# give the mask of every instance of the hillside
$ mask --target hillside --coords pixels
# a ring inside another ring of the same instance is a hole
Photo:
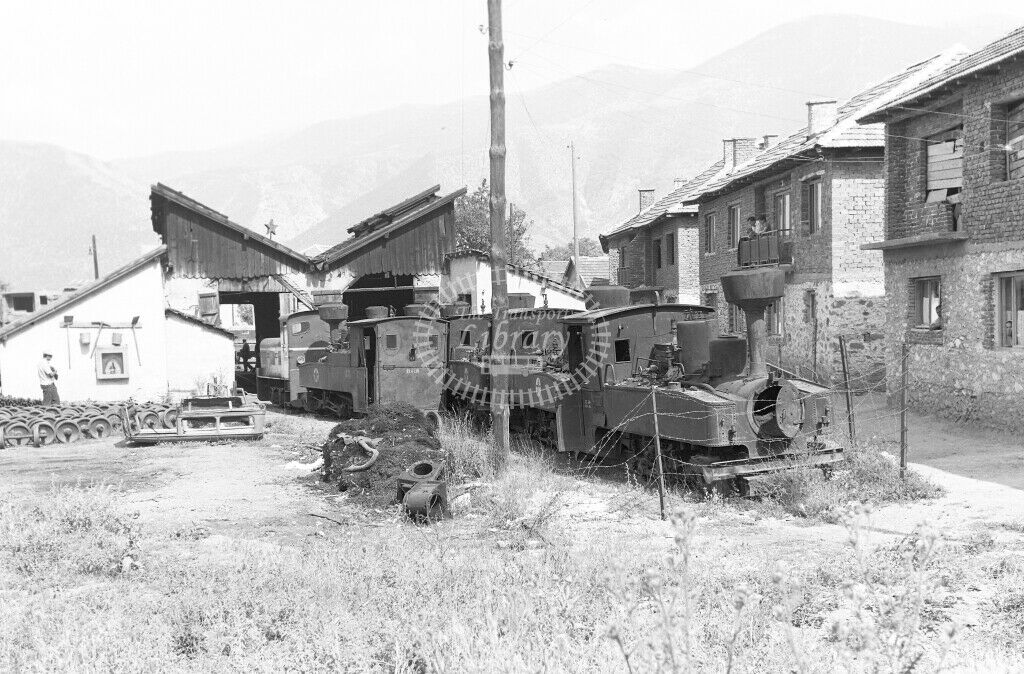
[[[150,224],[147,187],[94,158],[48,145],[0,141],[0,242],[0,279],[15,288],[58,289],[64,285],[93,279],[93,264],[89,252],[91,235],[97,235],[101,275],[112,270],[160,243]]]
[[[531,242],[536,247],[564,242],[571,234],[570,137],[576,144],[585,236],[604,232],[637,210],[637,187],[654,187],[662,195],[676,178],[689,176],[717,157],[722,137],[785,133],[802,126],[806,100],[822,96],[846,97],[893,72],[959,42],[976,47],[1006,31],[1006,20],[987,18],[952,28],[911,26],[860,17],[820,16],[775,27],[684,72],[614,65],[522,93],[517,87],[516,68],[560,72],[559,65],[539,57],[516,64],[508,77],[508,197],[535,221]],[[107,164],[46,145],[0,144],[0,168],[6,189],[0,195],[0,234],[34,231],[36,236],[15,235],[0,257],[0,278],[21,284],[54,277],[34,264],[43,250],[60,251],[53,268],[69,281],[88,272],[87,235],[96,230],[104,261],[122,262],[136,252],[140,242],[149,242],[147,186],[159,180],[256,229],[272,217],[279,226],[277,238],[300,249],[315,243],[333,244],[344,238],[350,224],[437,182],[446,190],[475,185],[487,174],[488,114],[483,95],[440,106],[407,106],[363,116],[332,120],[222,148],[127,159]],[[59,201],[39,198],[57,192]]]

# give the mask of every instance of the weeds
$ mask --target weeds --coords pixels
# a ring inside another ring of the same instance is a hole
[[[906,470],[905,479],[900,477],[898,466],[891,456],[872,446],[865,446],[846,451],[844,463],[835,469],[829,480],[820,469],[799,468],[778,472],[767,477],[765,484],[769,501],[791,514],[836,523],[842,520],[847,505],[852,502],[879,504],[934,498],[944,493],[941,488],[911,469]]]

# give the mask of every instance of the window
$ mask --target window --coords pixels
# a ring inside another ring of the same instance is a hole
[[[813,234],[819,231],[821,227],[822,209],[822,182],[819,180],[814,180],[806,183],[807,211],[808,233]]]
[[[456,302],[468,304],[472,306],[472,293],[459,293],[456,298]]]
[[[398,336],[395,334],[386,334],[385,339],[385,345],[387,349],[398,349]]]
[[[915,299],[914,315],[911,322],[914,327],[934,329],[941,329],[942,325],[940,300],[941,294],[940,281],[939,277],[914,279]]]
[[[44,295],[43,295],[39,297],[39,302],[41,306],[46,306],[48,303],[48,297]]]
[[[659,270],[662,266],[662,259],[661,240],[662,239],[658,238],[653,240],[653,253],[655,268]]]
[[[804,307],[803,322],[809,324],[815,323],[817,319],[816,310],[816,294],[814,290],[806,290],[804,294]]]
[[[781,236],[788,236],[791,234],[790,205],[790,195],[788,191],[784,193],[776,194],[774,198],[773,221],[773,229],[781,234]]]
[[[470,329],[467,328],[462,330],[460,340],[460,346],[464,346],[464,347],[472,345],[472,333]]]
[[[783,299],[781,298],[774,302],[768,305],[765,310],[766,334],[779,336],[783,335],[784,323],[784,318]]]
[[[439,336],[436,334],[430,334],[429,337],[429,344],[431,349],[437,349],[439,345]]]
[[[619,268],[626,268],[626,253],[627,249],[624,245],[623,247],[619,249]]]
[[[291,330],[292,334],[297,335],[302,333],[308,331],[310,327],[310,323],[307,321],[296,322],[291,324]]]
[[[998,334],[997,343],[1004,347],[1024,347],[1024,335],[1019,331],[1024,330],[1024,272],[1001,276],[998,280]]]
[[[1006,106],[1005,137],[1006,164],[1005,175],[1010,181],[1024,176],[1024,101],[1017,101]]]
[[[631,362],[630,347],[629,339],[618,339],[614,341],[615,361],[616,363],[625,362]]]
[[[709,292],[704,294],[704,306],[716,309],[717,311],[718,303],[718,294],[713,292]]]
[[[944,201],[949,197],[960,192],[963,184],[963,162],[964,146],[962,125],[928,138],[926,142],[927,166],[927,202]]]
[[[741,214],[739,205],[728,206],[728,248],[736,248],[739,237],[740,217]]]
[[[713,213],[706,215],[704,225],[704,252],[709,254],[713,252],[714,248],[714,241],[716,222],[716,215]]]
[[[735,333],[742,332],[744,323],[743,314],[739,306],[732,304],[728,304],[728,331],[731,333]]]
[[[673,267],[676,263],[676,253],[675,249],[676,245],[675,233],[668,233],[666,237],[667,259],[667,264]]]

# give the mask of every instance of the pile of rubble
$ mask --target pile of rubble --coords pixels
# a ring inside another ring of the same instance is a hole
[[[407,404],[390,404],[371,407],[364,418],[347,420],[334,426],[322,448],[323,460],[322,477],[325,482],[337,484],[339,490],[365,499],[376,506],[401,500],[399,478],[411,468],[426,462],[443,469],[445,457],[432,422],[419,410]],[[443,476],[434,471],[432,476],[423,476],[436,482],[443,481]]]

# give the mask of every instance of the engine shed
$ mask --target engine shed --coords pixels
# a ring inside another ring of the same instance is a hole
[[[454,200],[466,193],[464,188],[441,196],[438,184],[375,214],[338,234],[348,238],[317,255],[308,256],[274,239],[269,228],[267,237],[235,222],[227,216],[164,184],[155,184],[150,191],[152,226],[167,247],[166,293],[169,306],[216,322],[220,304],[249,304],[253,307],[256,344],[280,336],[282,318],[296,311],[314,309],[322,302],[345,302],[352,319],[366,318],[369,306],[388,306],[393,314],[400,314],[405,306],[425,301],[436,294],[445,259],[455,249]],[[251,383],[240,379],[240,385]]]

